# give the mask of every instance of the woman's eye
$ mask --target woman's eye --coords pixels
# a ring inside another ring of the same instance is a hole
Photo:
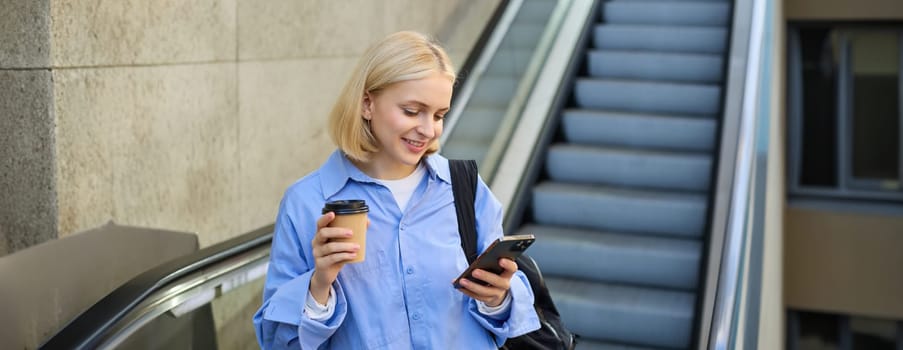
[[[445,119],[445,115],[443,114],[438,114],[434,116],[435,120],[440,121],[441,121]]]
[[[414,116],[418,115],[418,111],[406,109],[403,109],[403,113],[408,116]]]

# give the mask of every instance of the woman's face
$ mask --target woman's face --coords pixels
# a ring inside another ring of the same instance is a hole
[[[365,166],[365,172],[374,177],[382,179],[397,179],[409,175],[415,168],[431,144],[439,138],[443,129],[443,120],[449,108],[452,92],[453,80],[437,71],[424,78],[400,82],[391,85],[376,93],[365,94],[363,104],[364,118],[369,120],[372,133],[377,141],[379,149]]]

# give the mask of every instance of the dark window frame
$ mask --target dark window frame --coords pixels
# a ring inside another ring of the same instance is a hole
[[[898,203],[903,202],[903,25],[895,23],[889,25],[883,24],[811,23],[788,23],[787,50],[787,102],[788,192],[792,197],[893,202]],[[885,189],[881,180],[856,178],[853,174],[852,160],[853,134],[852,126],[854,116],[852,106],[853,92],[852,87],[851,43],[849,35],[851,31],[896,32],[898,41],[898,95],[899,141],[897,189]],[[838,47],[840,53],[837,67],[838,71],[835,120],[837,137],[836,164],[836,184],[832,186],[818,186],[802,184],[803,141],[804,128],[803,123],[803,75],[800,30],[809,26],[836,29],[839,33]]]
[[[867,333],[857,333],[853,326],[856,319],[867,319],[880,321],[891,327],[895,324],[895,338],[884,338],[885,344],[897,349],[903,348],[903,320],[895,320],[887,318],[879,318],[872,316],[837,313],[821,310],[811,310],[788,307],[786,313],[786,341],[785,346],[787,350],[799,350],[803,348],[801,341],[807,334],[811,337],[812,330],[820,331],[821,335],[833,336],[833,338],[821,338],[828,345],[840,350],[850,350],[866,348],[868,344],[858,342],[868,340],[861,337]],[[808,328],[810,332],[804,332],[804,328]]]

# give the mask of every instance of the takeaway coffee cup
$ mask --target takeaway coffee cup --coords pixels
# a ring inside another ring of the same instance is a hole
[[[352,237],[348,238],[335,239],[335,241],[346,242],[351,242],[359,244],[360,248],[355,259],[348,261],[352,263],[362,262],[365,258],[366,246],[367,217],[369,209],[364,200],[338,200],[328,202],[323,206],[322,213],[335,212],[335,219],[327,226],[348,228],[353,231]]]

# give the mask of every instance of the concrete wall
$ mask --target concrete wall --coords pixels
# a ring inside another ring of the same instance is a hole
[[[445,0],[441,1],[389,0],[277,0],[119,1],[105,2],[32,0],[0,1],[0,201],[0,255],[114,221],[120,224],[198,233],[202,248],[272,222],[285,187],[318,166],[334,148],[325,132],[325,116],[359,55],[373,42],[394,31],[412,29],[432,34],[444,42],[453,60],[461,64],[498,1]],[[250,314],[259,302],[259,288],[254,288],[213,305],[220,327],[250,331]],[[253,348],[253,338],[230,330],[219,343],[226,348]]]
[[[36,1],[13,0],[0,3],[0,82],[6,88],[0,91],[0,155],[0,190],[5,194],[0,206],[0,255],[50,239],[96,227],[111,220],[124,224],[197,232],[203,247],[272,222],[283,190],[296,179],[317,166],[333,148],[324,131],[325,116],[359,54],[374,41],[396,30],[413,29],[441,36],[454,60],[462,62],[497,1],[294,1],[208,0],[184,2],[149,2],[133,0],[114,2]]]
[[[790,20],[866,20],[870,21],[881,20],[896,20],[903,19],[903,3],[898,0],[858,0],[854,1],[848,0],[784,0],[786,18]]]
[[[55,194],[56,186],[55,180],[54,127],[51,74],[49,70],[49,1],[0,1],[0,255],[57,237],[57,206]]]

